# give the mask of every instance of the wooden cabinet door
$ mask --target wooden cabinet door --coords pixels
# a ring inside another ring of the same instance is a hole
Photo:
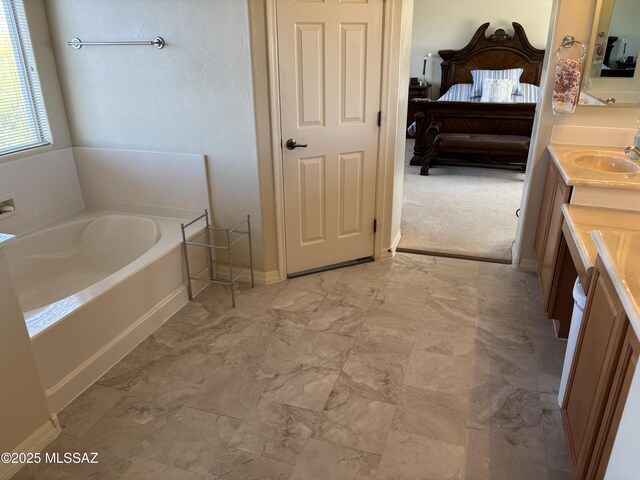
[[[599,257],[588,294],[588,299],[569,377],[562,413],[574,477],[580,479],[585,477],[592,455],[608,398],[619,356],[627,321],[624,310]]]
[[[562,179],[554,165],[550,163],[547,173],[537,232],[536,233],[535,250],[542,302],[545,312],[549,312],[549,305],[560,245],[563,217],[561,209],[562,204],[568,202],[570,190]]]
[[[627,323],[626,333],[614,377],[613,383],[608,400],[587,475],[589,479],[604,479],[620,422],[640,355],[640,343],[632,327]]]
[[[534,245],[534,252],[537,264],[537,270],[539,275],[542,263],[542,257],[544,250],[545,241],[547,234],[556,181],[558,176],[557,171],[551,162],[547,169],[543,191],[543,195],[540,208]]]

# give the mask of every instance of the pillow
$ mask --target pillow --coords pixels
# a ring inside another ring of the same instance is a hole
[[[524,70],[520,67],[515,69],[501,70],[472,70],[471,72],[473,79],[473,84],[471,97],[475,97],[482,96],[482,78],[501,79],[511,79],[515,80],[513,91],[512,95],[523,95],[523,91],[519,80]]]
[[[508,103],[512,102],[512,92],[516,81],[513,79],[498,79],[484,78],[482,82],[482,92],[481,102],[494,103]]]

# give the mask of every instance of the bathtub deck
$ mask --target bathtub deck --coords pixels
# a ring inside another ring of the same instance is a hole
[[[100,452],[99,465],[28,466],[15,478],[227,479],[299,479],[316,478],[355,479],[476,478],[569,478],[567,457],[556,398],[565,346],[553,337],[553,329],[542,313],[535,277],[504,266],[468,261],[399,254],[394,259],[308,276],[275,285],[241,289],[235,310],[224,287],[209,287],[58,415],[64,431],[49,451]]]

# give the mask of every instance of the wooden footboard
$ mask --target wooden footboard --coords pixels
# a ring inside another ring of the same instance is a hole
[[[416,134],[416,141],[411,165],[422,165],[421,175],[428,175],[429,166],[439,163],[473,165],[518,166],[525,168],[528,148],[523,149],[523,143],[531,134],[536,104],[508,104],[465,102],[417,102],[415,106]]]

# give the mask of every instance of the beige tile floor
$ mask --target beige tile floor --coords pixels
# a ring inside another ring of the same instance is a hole
[[[99,465],[24,467],[17,479],[289,479],[408,479],[569,479],[567,455],[556,397],[565,344],[554,338],[552,326],[542,313],[535,276],[502,265],[414,255],[399,254],[393,259],[307,276],[276,285],[242,289],[234,310],[224,288],[208,288],[139,346],[59,415],[64,430],[49,451],[100,452]]]

